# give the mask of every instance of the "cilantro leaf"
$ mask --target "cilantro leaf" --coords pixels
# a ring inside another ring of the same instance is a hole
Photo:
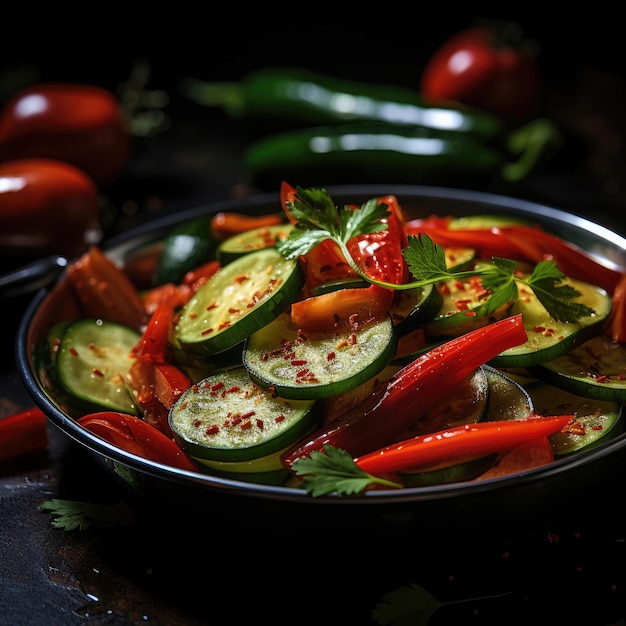
[[[40,510],[50,512],[54,516],[53,527],[69,531],[77,529],[84,530],[92,526],[99,528],[110,528],[118,526],[130,526],[134,522],[136,512],[134,508],[122,500],[114,505],[108,505],[75,501],[60,499],[52,499],[44,502],[40,506]]]
[[[433,278],[442,280],[451,276],[447,269],[444,251],[442,247],[434,243],[431,238],[423,234],[407,236],[408,246],[403,252],[406,261],[410,272],[418,280],[427,280]]]
[[[302,477],[302,485],[309,495],[316,497],[330,494],[336,492],[343,495],[354,495],[360,493],[373,484],[379,484],[401,489],[402,485],[372,475],[359,468],[347,451],[326,444],[322,451],[312,451],[309,457],[301,457],[293,462],[291,468],[296,475]]]

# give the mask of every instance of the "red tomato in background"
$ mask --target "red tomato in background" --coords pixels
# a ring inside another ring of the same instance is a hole
[[[526,121],[531,115],[539,97],[541,78],[539,65],[528,40],[523,40],[521,28],[512,22],[500,25],[482,25],[459,31],[443,43],[426,64],[421,79],[420,89],[422,97],[434,102],[453,101],[493,113],[513,125]]]
[[[58,254],[70,257],[76,256],[86,250],[88,241],[100,240],[101,234],[99,190],[93,180],[82,170],[69,163],[50,159],[21,159],[0,163],[0,256],[36,257],[48,254]]]
[[[121,107],[117,99],[107,90],[93,85],[60,83],[39,83],[22,90],[7,102],[0,114],[0,161],[34,157],[58,159],[70,163],[82,169],[91,176],[98,186],[105,186],[113,182],[121,173],[131,154],[131,135],[127,130]]]

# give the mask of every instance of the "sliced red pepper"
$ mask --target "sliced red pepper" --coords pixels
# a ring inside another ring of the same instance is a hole
[[[169,301],[164,301],[157,306],[150,319],[140,339],[131,351],[131,355],[143,359],[159,363],[163,363],[167,361],[167,354],[169,346],[168,338],[170,329],[174,318],[174,309]]]
[[[599,262],[583,249],[538,227],[522,225],[496,227],[481,229],[449,229],[452,218],[441,218],[434,216],[429,218],[412,220],[406,224],[407,234],[425,233],[436,243],[442,246],[462,246],[475,248],[480,256],[484,258],[497,257],[529,262],[535,264],[545,260],[554,260],[557,266],[566,276],[600,286],[611,294],[622,273]]]
[[[141,296],[127,274],[120,268],[96,246],[91,246],[85,254],[68,266],[67,277],[82,306],[85,315],[89,317],[99,317],[112,321],[124,324],[135,329],[140,329],[145,320],[146,314]]]
[[[127,377],[130,386],[134,392],[136,400],[143,413],[143,419],[167,435],[171,437],[172,433],[168,421],[168,414],[171,407],[181,394],[191,385],[191,381],[184,372],[176,367],[166,363],[155,362],[148,359],[138,358],[128,372]]]
[[[46,449],[48,445],[47,417],[39,408],[30,408],[18,413],[0,419],[0,463],[15,459],[28,453]]]
[[[605,333],[613,342],[626,343],[626,274],[623,273],[615,288],[612,295],[612,307],[605,326]]]
[[[238,212],[218,212],[210,219],[210,230],[212,235],[216,240],[220,241],[232,236],[257,228],[268,226],[281,225],[282,219],[279,213],[266,214],[257,216]]]
[[[373,475],[387,474],[391,472],[414,471],[423,466],[459,457],[497,453],[513,449],[522,444],[540,437],[546,437],[558,432],[568,424],[575,416],[534,416],[521,420],[506,420],[468,424],[401,441],[367,453],[355,458],[356,464],[363,470]]]
[[[194,294],[198,290],[200,286],[210,278],[220,269],[221,265],[219,261],[215,260],[211,260],[196,268],[186,273],[183,278],[182,284],[191,287]]]
[[[313,296],[293,303],[291,307],[291,320],[298,328],[308,332],[322,332],[349,328],[353,319],[361,324],[374,320],[381,319],[388,314],[394,295],[392,291],[375,285],[365,288],[347,288],[317,296]]]
[[[357,264],[365,274],[375,279],[395,284],[402,284],[407,282],[409,275],[408,267],[402,252],[408,245],[407,238],[404,228],[404,219],[402,210],[396,196],[388,195],[377,199],[380,204],[387,204],[390,215],[381,221],[387,223],[387,228],[379,232],[360,235],[354,237],[346,244],[351,255]]]
[[[475,369],[508,348],[524,343],[528,339],[522,321],[522,316],[518,314],[477,329],[430,350],[402,369],[392,377],[376,400],[365,407],[361,405],[350,411],[341,423],[321,428],[304,442],[289,450],[281,459],[288,469],[296,459],[308,455],[313,451],[321,451],[326,443],[345,450],[354,457],[364,454],[385,445],[408,429],[414,421],[434,407],[447,394],[453,393],[456,386]]]
[[[505,454],[500,458],[485,472],[473,480],[482,480],[511,474],[546,465],[554,461],[554,453],[549,439],[546,435],[521,444]]]
[[[175,442],[156,428],[137,417],[122,413],[106,411],[86,415],[78,419],[78,423],[93,433],[101,437],[110,443],[128,452],[156,462],[182,469],[196,471],[197,467]]]

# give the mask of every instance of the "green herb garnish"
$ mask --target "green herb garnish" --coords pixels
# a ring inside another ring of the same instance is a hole
[[[368,282],[392,289],[403,290],[421,287],[450,279],[461,279],[473,276],[480,276],[484,287],[491,291],[491,297],[476,311],[482,315],[490,315],[502,306],[517,300],[519,296],[517,285],[522,284],[530,288],[553,319],[562,322],[573,322],[595,313],[594,309],[573,300],[582,294],[566,282],[567,278],[558,268],[554,261],[541,261],[534,268],[532,273],[526,280],[514,274],[518,263],[511,260],[493,257],[493,267],[454,272],[448,271],[442,247],[434,243],[426,234],[410,235],[403,255],[415,280],[404,284],[389,283],[370,277],[356,264],[345,244],[354,236],[379,232],[388,228],[383,219],[390,215],[386,205],[374,199],[369,200],[356,209],[348,206],[337,207],[328,192],[324,188],[306,189],[297,187],[296,200],[289,202],[290,213],[297,222],[287,238],[276,243],[282,255],[291,260],[305,254],[326,239],[334,241],[339,247],[351,269]]]
[[[53,499],[43,502],[40,506],[40,510],[50,512],[55,518],[53,522],[53,527],[67,531],[76,530],[84,530],[92,526],[101,529],[123,526],[130,526],[134,523],[136,515],[136,509],[123,500],[111,505],[60,499]]]
[[[302,486],[308,494],[316,497],[330,494],[335,492],[341,495],[358,495],[368,487],[376,484],[393,488],[402,488],[403,485],[367,473],[358,466],[347,451],[330,445],[324,445],[323,451],[312,451],[309,457],[300,457],[293,462],[291,468],[294,474],[302,477]]]

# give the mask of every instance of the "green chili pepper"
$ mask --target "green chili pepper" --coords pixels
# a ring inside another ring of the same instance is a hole
[[[250,144],[243,155],[243,165],[253,181],[259,185],[273,187],[286,179],[310,180],[311,185],[370,181],[377,182],[400,182],[422,184],[455,183],[497,176],[506,160],[502,152],[470,135],[462,135],[418,127],[405,127],[373,122],[360,122],[348,124],[300,129],[263,137]]]
[[[375,121],[411,127],[421,127],[473,135],[489,141],[499,139],[506,130],[503,121],[492,114],[467,108],[458,108],[429,105],[416,91],[402,87],[340,79],[296,68],[269,67],[249,74],[240,82],[209,83],[193,78],[186,79],[181,86],[183,93],[202,105],[222,107],[228,114],[237,119],[289,122],[293,125],[307,126],[364,121]]]

